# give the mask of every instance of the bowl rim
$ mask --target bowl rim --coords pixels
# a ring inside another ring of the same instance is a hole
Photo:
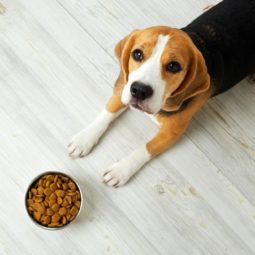
[[[44,229],[51,230],[59,230],[64,228],[76,221],[82,210],[83,206],[83,199],[84,199],[81,187],[80,186],[76,179],[65,173],[60,171],[52,171],[54,170],[50,171],[43,172],[34,177],[30,183],[29,184],[25,194],[25,209],[31,221],[38,226]],[[28,210],[27,201],[29,191],[35,182],[41,178],[46,175],[51,175],[49,174],[56,175],[63,175],[71,179],[76,185],[80,193],[81,199],[81,204],[78,212],[74,219],[68,223],[60,227],[49,227],[39,223],[31,216]]]

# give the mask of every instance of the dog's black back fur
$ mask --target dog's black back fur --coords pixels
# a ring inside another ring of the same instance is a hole
[[[255,72],[255,0],[224,0],[200,16],[182,30],[186,32],[190,36],[194,43],[204,56],[213,84],[213,96],[223,92],[232,87],[248,75]]]

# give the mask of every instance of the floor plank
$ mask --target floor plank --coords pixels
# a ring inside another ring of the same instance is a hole
[[[110,189],[101,183],[103,170],[110,164],[118,160],[151,137],[158,129],[145,115],[130,111],[120,117],[89,156],[84,159],[73,161],[67,155],[66,146],[72,135],[91,122],[96,114],[101,110],[110,94],[119,68],[113,53],[115,43],[133,29],[160,24],[181,27],[200,14],[206,5],[218,2],[211,0],[160,1],[88,0],[1,0],[6,12],[0,11],[0,127],[1,133],[0,156],[0,178],[4,181],[0,188],[0,254],[127,254],[220,255],[224,254],[239,255],[251,255],[255,253],[255,172],[254,99],[255,87],[244,81],[230,92],[211,100],[195,118],[186,134],[176,146],[148,164],[123,188],[116,190]],[[40,229],[29,221],[24,208],[24,196],[27,186],[33,177],[42,172],[50,169],[64,171],[78,180],[86,198],[86,205],[78,221],[62,231],[50,232]]]

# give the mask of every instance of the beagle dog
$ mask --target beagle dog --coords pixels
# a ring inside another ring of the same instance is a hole
[[[68,147],[70,156],[74,158],[82,157],[88,154],[106,130],[111,122],[115,119],[127,108],[134,108],[146,113],[155,119],[159,127],[157,134],[149,141],[136,149],[129,155],[107,168],[103,176],[103,180],[108,186],[118,187],[124,184],[146,163],[173,145],[186,131],[193,116],[206,102],[211,97],[217,95],[232,87],[248,75],[255,71],[255,0],[224,0],[200,16],[184,28],[178,29],[162,26],[152,27],[141,30],[135,30],[124,38],[116,45],[115,54],[120,64],[120,73],[115,85],[112,95],[101,114],[85,129],[73,137]]]

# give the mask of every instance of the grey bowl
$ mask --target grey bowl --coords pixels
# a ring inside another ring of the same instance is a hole
[[[45,229],[50,230],[57,230],[62,229],[76,221],[82,210],[83,204],[83,196],[82,191],[77,181],[72,177],[65,173],[57,171],[46,171],[48,172],[44,172],[36,176],[30,183],[26,191],[25,198],[25,208],[28,215],[32,222],[36,224],[38,226]],[[81,199],[80,203],[81,202],[79,210],[75,218],[70,222],[60,227],[48,227],[36,221],[30,214],[27,207],[27,200],[29,191],[39,179],[46,175],[62,175],[67,177],[71,179],[76,185],[80,193]]]

